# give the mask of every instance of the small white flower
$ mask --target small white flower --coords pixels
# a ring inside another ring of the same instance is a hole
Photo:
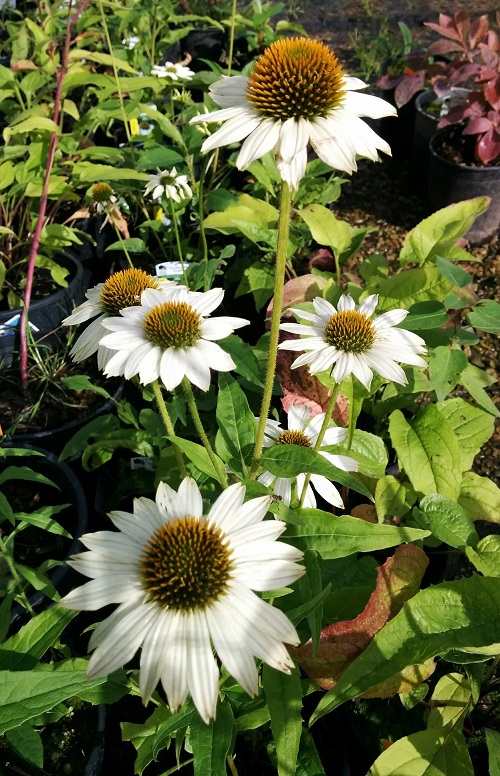
[[[168,78],[174,81],[190,80],[195,74],[191,69],[179,63],[166,62],[164,65],[155,65],[151,71],[151,75],[161,78]]]
[[[118,352],[106,363],[106,375],[111,376],[124,375],[128,380],[138,373],[141,384],[149,384],[160,377],[168,391],[178,387],[184,377],[202,390],[207,391],[210,386],[210,369],[226,372],[236,368],[232,358],[214,341],[227,337],[236,329],[249,324],[245,319],[224,316],[208,319],[208,315],[219,306],[224,295],[224,290],[216,288],[204,293],[192,293],[182,286],[169,293],[168,301],[160,290],[149,289],[143,292],[140,306],[120,311],[122,316],[104,319],[101,324],[112,333],[102,339],[101,344]]]
[[[138,36],[133,35],[123,39],[122,38],[122,43],[127,49],[132,50],[134,49],[136,45],[140,42],[140,37]]]
[[[110,185],[106,183],[97,183],[92,187],[91,192],[92,201],[90,207],[91,212],[95,214],[101,214],[106,213],[116,205],[118,199]]]
[[[272,151],[276,154],[276,162],[281,178],[295,190],[305,172],[307,161],[307,146],[309,142],[320,158],[331,167],[350,174],[357,169],[356,155],[378,161],[378,149],[390,155],[390,147],[360,117],[375,118],[397,115],[396,109],[383,99],[358,93],[367,86],[360,79],[344,75],[333,52],[324,44],[304,38],[277,40],[258,58],[249,77],[239,76],[223,76],[210,87],[210,96],[222,109],[211,113],[210,121],[225,123],[203,143],[202,152],[245,140],[236,161],[237,169],[247,169],[253,161]],[[195,116],[190,123],[206,121],[206,116]]]
[[[425,341],[410,331],[394,328],[407,317],[408,311],[401,309],[395,309],[382,314],[374,320],[370,319],[378,303],[378,295],[371,295],[357,307],[350,295],[342,295],[336,308],[320,296],[313,300],[315,314],[291,308],[294,315],[311,322],[307,324],[284,323],[279,327],[288,332],[301,335],[304,339],[286,341],[279,345],[280,350],[307,351],[293,362],[292,369],[308,364],[311,375],[323,371],[333,366],[333,377],[338,384],[352,373],[369,391],[374,372],[395,383],[406,385],[407,379],[403,369],[395,362],[424,367],[428,365],[418,354],[426,354]]]
[[[254,657],[258,658],[278,670],[289,673],[294,664],[284,644],[296,645],[299,641],[296,631],[284,613],[265,602],[253,591],[275,590],[292,583],[305,573],[299,564],[303,554],[289,545],[276,541],[285,528],[285,522],[263,521],[271,500],[268,496],[251,499],[244,504],[245,488],[240,484],[234,484],[222,493],[205,517],[201,494],[194,480],[186,477],[177,491],[160,482],[154,501],[143,497],[134,501],[133,514],[117,511],[109,515],[119,532],[105,531],[84,535],[80,541],[90,550],[73,557],[69,564],[92,580],[63,597],[61,604],[70,609],[96,610],[110,604],[119,604],[118,608],[93,631],[89,647],[94,650],[87,671],[90,678],[109,674],[132,659],[141,645],[139,688],[145,704],[160,680],[174,714],[190,694],[202,718],[207,723],[215,718],[218,695],[219,668],[214,658],[212,644],[225,667],[252,697],[258,693],[258,677]]]
[[[101,339],[108,333],[101,324],[105,318],[118,315],[122,309],[140,304],[142,292],[147,288],[161,289],[165,294],[168,290],[178,287],[176,282],[148,275],[144,270],[134,269],[126,269],[111,275],[105,283],[101,283],[90,289],[86,293],[87,300],[79,306],[67,317],[62,321],[63,325],[72,326],[96,318],[78,338],[70,353],[73,360],[80,362],[97,352],[99,369],[103,369],[107,361],[115,353],[101,346]]]
[[[152,199],[157,199],[164,195],[167,199],[171,199],[179,203],[183,200],[192,197],[192,191],[187,181],[187,175],[178,175],[175,166],[170,172],[166,170],[162,171],[158,169],[158,173],[149,175],[149,181],[145,190],[145,196],[152,194]]]
[[[288,430],[283,429],[280,423],[271,419],[267,419],[265,428],[264,447],[270,447],[276,444],[291,444],[314,448],[325,417],[325,412],[311,417],[307,406],[291,404],[288,416]],[[295,478],[277,477],[269,472],[265,472],[257,478],[261,483],[271,488],[276,495],[280,496],[285,504],[289,506],[292,498],[294,486],[296,499],[300,498],[305,483],[306,475],[302,473]],[[346,436],[346,430],[332,425],[327,428],[322,444],[317,452],[332,464],[343,471],[357,471],[358,463],[351,457],[326,452],[323,448],[342,442]],[[303,506],[316,508],[316,501],[311,484],[324,500],[335,507],[343,508],[344,504],[336,487],[325,476],[312,474],[308,485]]]

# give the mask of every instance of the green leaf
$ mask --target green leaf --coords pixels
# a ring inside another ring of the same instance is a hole
[[[398,545],[404,542],[413,542],[429,536],[429,532],[424,530],[369,523],[361,519],[349,516],[335,516],[317,509],[297,509],[296,514],[301,520],[301,524],[288,524],[284,538],[304,552],[308,549],[316,550],[324,560],[345,557],[360,552],[369,552]]]
[[[184,159],[182,155],[173,149],[162,146],[155,146],[142,151],[136,165],[138,170],[143,171],[159,169],[170,169],[174,166],[183,163]]]
[[[403,328],[410,331],[414,331],[434,329],[438,328],[448,321],[449,316],[444,305],[440,302],[434,301],[417,303],[411,306],[408,316],[404,320]]]
[[[146,722],[138,724],[132,723],[122,723],[122,737],[124,741],[131,741],[136,749],[138,754],[135,763],[134,773],[142,774],[147,765],[156,760],[161,750],[168,746],[171,736],[178,730],[185,729],[191,722],[195,714],[192,704],[185,704],[177,714],[173,714],[166,706],[158,706]]]
[[[151,105],[141,103],[139,107],[141,112],[146,114],[151,119],[158,124],[163,134],[168,137],[181,148],[185,148],[186,145],[181,133],[173,123],[163,114],[155,108],[150,106]]]
[[[473,520],[483,520],[498,523],[500,523],[500,488],[491,480],[487,477],[482,477],[472,472],[466,472],[463,476],[461,491],[457,502],[464,508]]]
[[[419,302],[426,302],[434,300],[441,302],[453,290],[454,286],[444,278],[436,267],[428,266],[424,267],[408,269],[389,277],[378,285],[379,301],[376,312],[383,312],[398,308],[408,309],[413,305]]]
[[[59,127],[53,120],[42,116],[35,116],[37,117],[32,117],[18,123],[5,128],[3,131],[3,136],[6,144],[8,143],[11,137],[19,134],[34,133],[45,131],[59,133]]]
[[[43,768],[43,744],[39,733],[32,728],[27,722],[17,728],[9,730],[5,734],[10,747],[25,761],[41,769]]]
[[[231,707],[227,702],[218,704],[215,722],[206,724],[199,715],[195,714],[191,723],[191,733],[190,740],[194,757],[194,776],[226,776],[226,758],[230,750],[235,723]]]
[[[495,417],[499,417],[500,413],[496,406],[484,389],[496,382],[496,379],[477,367],[469,363],[466,369],[461,373],[459,381],[466,389],[480,406]]]
[[[489,202],[488,197],[478,197],[450,205],[441,209],[422,221],[411,231],[407,235],[399,257],[401,264],[415,263],[421,266],[425,263],[436,261],[438,257],[452,258],[454,249],[458,240],[463,237],[472,225],[476,217],[487,209]]]
[[[402,693],[399,696],[403,706],[406,710],[410,710],[419,704],[423,700],[424,700],[428,692],[429,688],[427,683],[424,682],[408,692]]]
[[[231,335],[218,343],[227,352],[231,355],[236,365],[235,371],[247,380],[257,390],[264,385],[259,363],[251,346],[236,335]]]
[[[2,644],[0,650],[0,670],[26,670],[34,666],[47,650],[52,647],[68,624],[76,616],[77,612],[68,610],[60,606],[53,606],[34,617],[14,635]]]
[[[460,349],[443,346],[438,346],[430,351],[429,356],[429,378],[436,393],[437,399],[441,402],[451,392],[458,382],[460,376],[469,363],[466,354]]]
[[[62,379],[61,381],[65,386],[71,390],[78,391],[88,390],[98,394],[108,399],[112,398],[109,393],[104,387],[93,384],[88,376],[89,375],[74,375]]]
[[[78,162],[73,169],[73,174],[82,182],[95,182],[121,180],[133,180],[146,182],[150,179],[147,174],[131,168],[123,168],[89,162]]]
[[[169,436],[168,439],[179,448],[184,455],[203,473],[216,480],[219,481],[219,476],[212,463],[211,459],[206,450],[203,446],[188,440],[175,436]],[[224,470],[224,463],[217,455],[216,457],[220,464],[220,469]]]
[[[461,287],[467,286],[472,280],[472,276],[467,272],[456,265],[442,258],[437,257],[436,262],[437,267],[443,276],[456,286]]]
[[[105,414],[96,418],[77,431],[64,447],[59,457],[60,462],[82,452],[86,447],[92,437],[104,437],[107,432],[114,431],[119,428],[119,423],[118,419],[115,415]]]
[[[406,500],[407,496],[407,488],[391,475],[387,475],[380,478],[377,482],[375,494],[375,504],[379,523],[382,523],[386,518],[401,517],[408,513],[409,507]]]
[[[308,730],[302,728],[299,750],[297,762],[297,768],[295,776],[326,776],[313,739]]]
[[[392,413],[389,420],[389,429],[392,442],[397,452],[400,465],[405,471],[412,485],[417,492],[427,495],[434,493],[439,493],[455,500],[459,497],[462,476],[459,444],[450,425],[434,405],[428,405],[411,423],[407,422],[401,411],[397,410]]]
[[[289,676],[265,664],[264,663],[263,672],[263,684],[266,701],[270,712],[271,720],[271,728],[275,744],[278,764],[278,776],[295,776],[302,726],[301,708],[302,704],[302,692],[299,669],[295,667]]]
[[[244,270],[242,279],[235,293],[235,298],[251,292],[253,296],[257,310],[261,309],[271,297],[274,289],[275,268],[270,264],[263,261],[256,261],[249,267]]]
[[[439,412],[445,417],[453,430],[458,441],[462,463],[462,471],[466,471],[471,468],[474,459],[484,443],[492,436],[494,429],[494,418],[485,411],[476,407],[463,399],[456,397],[445,401],[438,405]]]
[[[313,238],[318,244],[330,247],[334,252],[338,256],[350,246],[352,240],[351,233],[351,227],[347,222],[337,219],[329,208],[317,204],[313,204],[302,210],[299,210],[300,217],[305,221],[311,232]]]
[[[488,535],[479,541],[474,548],[468,547],[466,551],[469,559],[475,566],[477,570],[485,576],[496,577],[500,576],[500,535]]]
[[[255,444],[257,425],[254,416],[249,407],[248,402],[244,393],[236,381],[230,376],[222,372],[219,375],[219,390],[216,415],[222,437],[232,459],[236,460],[239,465],[237,473],[244,477],[248,476],[247,467],[250,463]]]
[[[488,752],[489,776],[500,776],[500,733],[491,729],[485,728],[485,733]]]
[[[318,453],[310,448],[286,444],[288,445],[275,445],[265,448],[259,461],[262,467],[279,477],[292,478],[302,473],[310,473],[324,476],[372,499],[370,491],[360,482],[351,475],[339,469],[330,463]]]
[[[468,315],[468,319],[471,325],[482,331],[494,333],[500,333],[500,304],[492,299],[479,302],[475,307]]]
[[[482,653],[492,645],[496,646],[500,640],[500,587],[497,579],[474,576],[466,579],[438,584],[421,591],[406,603],[401,612],[382,629],[359,657],[348,667],[333,690],[326,694],[320,702],[313,716],[315,720],[352,698],[387,679],[411,664],[424,661],[437,655],[444,655],[451,649],[476,649]]]
[[[93,62],[112,68],[116,67],[119,72],[121,70],[132,75],[137,75],[137,71],[125,61],[117,57],[114,57],[108,54],[91,50],[72,48],[69,54],[69,61],[71,62],[85,60]]]
[[[42,507],[32,513],[16,512],[16,519],[30,524],[36,526],[56,535],[72,538],[70,533],[54,520],[53,521],[52,516],[72,505],[69,504],[62,504],[64,505]]]
[[[306,574],[300,578],[298,582],[301,598],[304,603],[310,601],[323,592],[320,567],[318,561],[317,553],[307,550],[304,554],[303,563],[306,570]],[[314,653],[318,649],[323,613],[323,598],[315,609],[307,615],[308,623],[311,634]]]
[[[42,483],[53,487],[57,487],[50,479],[38,472],[33,471],[31,468],[24,466],[9,466],[0,473],[0,484],[1,484],[7,481],[17,480],[30,481]]]
[[[342,452],[356,460],[359,465],[358,471],[365,476],[375,478],[384,476],[388,461],[388,453],[385,445],[381,437],[355,428],[351,445],[348,449],[348,440],[331,448],[331,452],[338,453]],[[329,450],[325,445],[324,449]]]
[[[146,243],[141,238],[128,238],[113,243],[106,248],[104,252],[113,251],[127,251],[131,253],[143,254],[147,249]]]
[[[236,196],[233,193],[226,189],[221,188],[217,188],[207,194],[206,206],[208,211],[223,211],[232,204],[236,204],[237,200]]]
[[[417,732],[398,740],[380,755],[370,769],[367,776],[402,776],[407,774],[413,776],[474,776],[474,772],[465,741],[459,730],[447,735],[441,731],[432,729]]]
[[[423,497],[418,508],[414,508],[413,513],[418,523],[422,528],[430,530],[434,536],[453,547],[462,550],[471,545],[475,546],[479,539],[472,520],[464,509],[454,501],[439,494],[434,494]]]

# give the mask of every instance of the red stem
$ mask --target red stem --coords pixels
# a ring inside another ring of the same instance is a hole
[[[35,262],[39,246],[47,208],[49,183],[54,161],[58,133],[54,130],[50,135],[45,172],[39,211],[29,257],[26,280],[20,324],[20,377],[22,390],[26,391],[28,383],[28,375],[27,371],[28,359],[27,334],[28,318],[34,276]],[[72,31],[81,12],[86,4],[86,0],[78,6],[71,18],[71,1],[68,11],[65,40],[61,63],[56,78],[56,92],[54,101],[53,122],[58,125],[62,101],[62,93],[63,83],[67,70]]]

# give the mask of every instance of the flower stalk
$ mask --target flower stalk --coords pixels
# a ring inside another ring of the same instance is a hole
[[[154,380],[151,384],[161,417],[168,435],[171,436],[175,436],[175,430],[170,417],[158,380]],[[187,474],[187,473],[182,454],[178,447],[174,444],[174,451],[180,472],[183,479]]]
[[[197,432],[207,452],[217,474],[220,483],[224,489],[228,487],[228,482],[226,474],[219,460],[212,449],[210,442],[203,427],[192,388],[188,379],[184,378],[182,382],[182,387],[185,394],[189,410]]]
[[[321,446],[332,416],[336,403],[338,397],[341,383],[337,383],[334,387],[327,406],[324,419],[314,447],[314,451],[317,452]],[[311,473],[307,473],[305,479],[299,502],[299,509],[303,506],[307,491],[311,478]]]

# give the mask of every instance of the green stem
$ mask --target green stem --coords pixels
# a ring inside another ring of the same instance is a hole
[[[175,436],[175,431],[166,406],[158,380],[154,380],[152,384],[153,390],[160,414],[166,430],[169,436]],[[187,477],[187,473],[182,454],[178,447],[174,443],[174,451],[182,478]]]
[[[203,427],[198,411],[195,398],[189,380],[185,377],[182,382],[182,387],[185,394],[189,410],[197,432],[208,454],[216,472],[219,480],[224,489],[228,487],[228,481],[224,470],[219,460],[212,449],[211,445]]]
[[[333,390],[327,407],[325,412],[325,416],[319,433],[314,447],[314,451],[318,451],[321,445],[330,422],[333,410],[334,410],[340,387],[340,383],[337,383]],[[300,509],[303,505],[308,487],[312,475],[308,473],[305,479],[303,488],[300,496],[299,507]]]
[[[205,178],[208,167],[208,161],[204,161],[200,176],[198,194],[199,218],[200,236],[203,253],[204,273],[204,283],[203,288],[204,292],[208,291],[208,279],[207,275],[208,257],[208,247],[204,225],[204,186]]]
[[[13,558],[8,551],[2,538],[0,536],[0,551],[8,566],[10,572],[19,591],[19,595],[23,602],[23,604],[32,616],[36,615],[23,588],[23,584],[20,576],[17,571]]]
[[[172,198],[169,202],[170,213],[172,221],[176,243],[177,252],[178,254],[180,263],[182,268],[184,285],[188,286],[187,277],[185,271],[185,267],[182,250],[178,228],[176,214]]]
[[[227,759],[227,763],[231,774],[231,776],[238,776],[238,772],[233,759],[232,756],[228,755]]]
[[[272,316],[271,323],[266,377],[254,452],[251,470],[251,476],[255,476],[262,451],[266,423],[271,402],[275,375],[280,324],[282,309],[289,227],[291,210],[291,192],[287,183],[283,180],[281,190],[281,198],[278,231],[276,265]]]
[[[115,229],[121,247],[125,255],[130,268],[134,270],[134,265],[131,259],[128,251],[123,241],[120,231],[117,227],[113,221],[113,225]]]
[[[227,75],[230,76],[231,74],[234,47],[235,29],[235,19],[237,7],[237,0],[233,0],[232,5],[230,25],[230,34],[229,47],[228,62]]]
[[[341,275],[340,268],[339,256],[337,252],[338,251],[334,251],[334,260],[335,266],[336,280],[337,286],[341,287],[340,286]]]

